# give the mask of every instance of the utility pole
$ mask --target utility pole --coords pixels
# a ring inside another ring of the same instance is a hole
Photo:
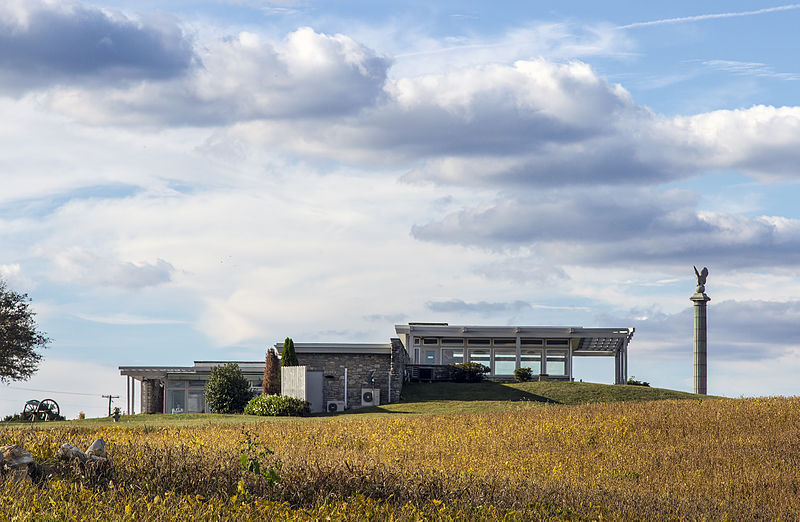
[[[119,396],[115,396],[108,394],[110,395],[102,395],[102,398],[108,398],[108,415],[110,418],[111,414],[111,407],[112,399],[115,398],[119,398]]]

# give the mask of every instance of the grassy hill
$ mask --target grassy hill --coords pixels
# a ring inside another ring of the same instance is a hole
[[[408,383],[404,385],[401,402],[374,407],[349,410],[343,414],[316,414],[310,419],[325,420],[336,418],[354,418],[407,415],[438,415],[456,413],[477,413],[524,407],[534,407],[538,404],[565,405],[623,402],[636,402],[671,399],[699,399],[703,397],[694,394],[666,389],[637,386],[555,381],[541,382],[507,383],[485,381],[478,383]],[[292,422],[299,419],[286,417],[260,417],[216,414],[146,415],[122,416],[121,424],[139,424],[153,426],[179,426],[231,424],[258,422]],[[65,423],[84,426],[115,424],[108,418],[37,423],[37,426],[57,426]],[[0,423],[4,425],[28,426],[28,423]]]
[[[507,383],[492,381],[477,383],[456,383],[450,382],[428,383],[405,383],[400,403],[357,410],[348,410],[350,414],[366,415],[379,413],[394,414],[437,414],[490,411],[505,408],[528,407],[538,404],[569,405],[621,402],[637,402],[672,399],[699,399],[703,397],[690,393],[658,388],[639,386],[554,381],[542,382]]]

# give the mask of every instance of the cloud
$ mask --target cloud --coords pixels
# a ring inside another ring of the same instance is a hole
[[[104,324],[115,325],[163,325],[186,324],[188,321],[172,319],[167,319],[126,314],[97,315],[91,314],[75,313],[74,316],[87,321]]]
[[[89,250],[78,247],[73,247],[56,252],[52,255],[53,269],[53,279],[94,286],[108,286],[132,289],[158,285],[169,282],[175,269],[171,264],[161,259],[157,259],[154,263],[122,261],[114,259],[107,255],[101,255]]]
[[[552,261],[572,264],[637,263],[669,265],[686,263],[692,259],[711,259],[720,267],[735,268],[769,265],[800,266],[800,220],[767,216],[749,217],[730,214],[697,211],[696,195],[682,191],[589,189],[569,191],[527,192],[496,201],[484,207],[468,208],[448,214],[444,218],[412,227],[412,235],[420,240],[478,246],[495,249],[529,247]]]
[[[743,301],[731,300],[716,303],[712,300],[708,305],[708,361],[756,361],[773,360],[793,354],[800,348],[797,333],[800,320],[800,301],[789,301],[781,302],[754,300]],[[693,309],[687,308],[679,312],[670,314],[643,310],[633,310],[628,318],[605,317],[601,320],[617,323],[633,324],[636,328],[635,350],[645,352],[647,357],[676,358],[686,358],[693,350],[692,339]]]
[[[101,79],[104,84],[147,79],[164,79],[181,75],[193,64],[195,59],[191,41],[173,19],[164,15],[151,15],[135,21],[117,11],[102,9],[71,1],[57,3],[41,0],[12,0],[0,6],[0,84],[6,92],[11,92],[60,84],[85,84]]]
[[[751,16],[789,10],[800,9],[800,4],[788,4],[786,5],[747,11],[719,13],[671,18],[667,18],[643,22],[639,22],[618,26],[617,29],[627,29],[652,26],[693,22],[716,19]]]
[[[81,120],[96,124],[113,124],[125,123],[183,125],[221,125],[257,119],[311,118],[336,117],[355,112],[381,98],[389,61],[342,34],[330,35],[318,33],[306,26],[291,33],[281,43],[265,40],[253,33],[241,32],[236,37],[207,42],[197,51],[203,67],[195,67],[188,73],[172,81],[144,82],[128,88],[105,88],[96,90],[80,88],[58,89],[48,93],[47,100],[51,107]]]
[[[773,68],[764,63],[735,61],[731,60],[705,60],[702,64],[716,70],[733,73],[739,75],[772,78],[794,81],[800,80],[800,75],[793,73],[783,73],[775,71]]]
[[[530,309],[531,305],[525,301],[502,302],[491,302],[483,301],[470,303],[457,299],[443,301],[430,301],[426,302],[426,308],[431,311],[435,312],[462,313],[473,313],[481,315],[494,315],[506,312],[518,312],[525,309]]]

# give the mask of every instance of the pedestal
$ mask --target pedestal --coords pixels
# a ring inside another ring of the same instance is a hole
[[[707,394],[707,302],[711,300],[705,293],[695,293],[690,299],[694,305],[694,341],[693,345],[694,351],[694,394]]]

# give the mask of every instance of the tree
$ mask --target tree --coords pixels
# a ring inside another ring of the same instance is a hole
[[[281,366],[298,366],[300,365],[296,354],[293,341],[291,338],[287,337],[284,342],[281,359]]]
[[[250,389],[250,384],[243,374],[238,364],[234,363],[228,363],[213,368],[206,384],[205,393],[206,404],[212,413],[241,413],[253,395]]]
[[[262,394],[269,395],[276,395],[280,394],[280,363],[276,352],[274,348],[270,348],[266,354],[264,373],[262,384]]]
[[[8,382],[18,380],[27,380],[37,371],[42,355],[36,351],[38,347],[44,349],[51,340],[43,333],[38,331],[34,313],[30,308],[30,298],[25,294],[21,294],[7,288],[5,282],[0,278],[0,382]]]

